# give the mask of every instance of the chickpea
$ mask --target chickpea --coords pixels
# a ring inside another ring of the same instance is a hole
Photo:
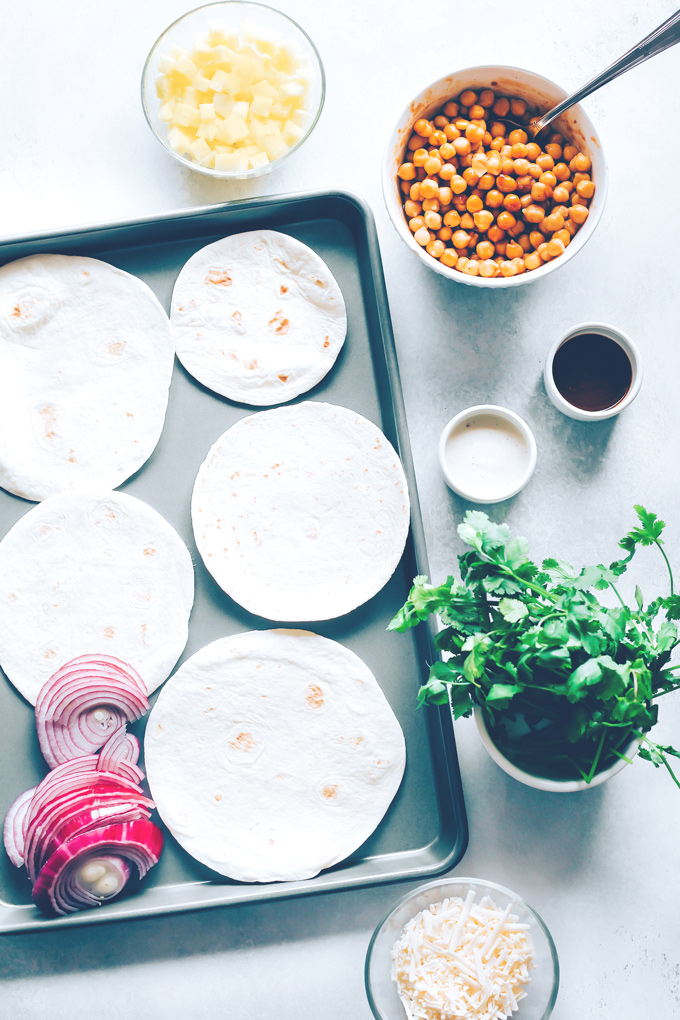
[[[447,241],[451,239],[452,235],[452,231],[451,227],[443,226],[437,233],[438,238],[443,241]]]
[[[480,177],[477,186],[481,190],[485,190],[487,191],[493,188],[495,182],[495,178],[491,174],[485,173]]]
[[[421,197],[420,192],[420,184],[416,183],[411,186],[409,191],[409,195],[410,199],[414,201],[418,201]]]
[[[535,204],[530,193],[526,193],[521,195],[520,200],[520,205],[522,209],[526,209],[530,205]]]
[[[589,200],[579,195],[577,191],[571,194],[571,205],[574,206],[579,205],[587,207]]]
[[[518,144],[527,145],[528,141],[528,135],[523,129],[514,129],[509,133],[508,140],[511,146]]]
[[[531,223],[539,223],[543,221],[544,217],[544,210],[540,205],[530,204],[524,210],[524,218]]]
[[[419,184],[421,198],[426,199],[434,198],[438,196],[439,186],[435,180],[427,178]]]
[[[417,216],[409,219],[409,227],[413,233],[417,232],[420,229],[425,225],[425,222],[423,216]]]
[[[493,225],[488,229],[487,234],[488,239],[497,246],[504,241],[505,231],[496,225]]]
[[[433,131],[428,140],[430,145],[434,147],[438,147],[446,142],[447,140],[445,133],[443,131],[437,130],[438,131]]]
[[[460,256],[456,263],[456,269],[462,272],[465,266],[469,260],[469,257],[465,256]]]
[[[493,137],[489,145],[489,149],[492,151],[499,151],[503,146],[503,141],[502,137]]]
[[[424,216],[424,222],[428,229],[435,232],[442,228],[442,217],[438,212],[432,211],[427,211]]]
[[[501,262],[501,272],[504,277],[511,277],[517,275],[517,266],[511,261],[506,261]]]
[[[424,247],[432,240],[432,236],[427,228],[423,224],[414,234],[414,239],[420,246]]]
[[[422,206],[420,202],[416,202],[409,199],[405,202],[404,207],[405,213],[409,219],[419,215],[422,211]]]
[[[461,136],[461,132],[454,124],[450,123],[444,128],[444,133],[447,141],[452,141]]]
[[[542,263],[542,259],[537,252],[533,252],[525,256],[524,263],[527,270],[534,270],[540,267]]]
[[[494,219],[493,214],[488,209],[476,212],[473,217],[475,226],[478,230],[483,232],[487,231],[492,224]]]
[[[469,186],[475,188],[480,178],[480,176],[474,168],[469,167],[464,170],[462,175],[464,179]]]
[[[505,210],[499,214],[496,221],[498,225],[501,229],[507,230],[515,225],[516,219],[512,214],[506,210]]]
[[[549,143],[545,145],[545,152],[552,158],[554,162],[558,161],[562,156],[562,146],[557,143]]]
[[[554,201],[558,202],[561,204],[569,200],[569,193],[568,189],[564,187],[564,185],[560,184],[554,188],[553,194],[552,196]]]
[[[502,206],[504,199],[503,195],[499,190],[494,189],[488,191],[486,198],[486,205],[490,208],[496,208]]]
[[[441,186],[439,189],[439,200],[442,205],[450,205],[453,197],[453,193],[451,187]]]
[[[522,99],[516,98],[512,98],[510,102],[510,111],[515,118],[523,117],[526,113],[527,109],[527,103]]]
[[[486,114],[486,111],[482,105],[477,102],[471,106],[469,112],[469,116],[471,120],[480,120],[484,118]]]
[[[495,176],[496,176],[500,173],[502,160],[500,154],[493,152],[488,156],[487,163],[487,171]]]
[[[409,181],[414,179],[416,175],[416,169],[413,163],[402,163],[398,169],[397,174],[404,181]]]
[[[506,258],[513,259],[517,257],[523,257],[524,253],[523,248],[515,241],[513,240],[506,243]]]
[[[479,268],[479,275],[486,278],[492,278],[498,274],[498,269],[496,264],[490,257],[481,262]]]
[[[517,191],[522,192],[530,191],[533,184],[534,180],[530,175],[526,174],[521,176],[517,178],[516,183],[516,187]]]
[[[561,240],[557,239],[551,239],[548,243],[548,254],[552,257],[556,257],[561,254],[565,251],[565,246]]]
[[[511,260],[517,267],[518,274],[524,273],[526,269],[523,257],[516,257]]]
[[[508,193],[503,200],[503,208],[512,213],[517,212],[521,209],[521,202],[519,196],[514,193]]]
[[[542,172],[539,166],[535,163],[531,163],[528,170],[528,175],[537,181],[540,177]]]
[[[444,105],[443,112],[447,117],[454,117],[458,115],[459,111],[459,105],[454,102],[450,102]]]
[[[503,241],[501,241],[496,244],[496,251],[497,255],[496,260],[499,265],[504,261],[505,254],[506,248],[506,243]]]
[[[434,128],[431,122],[423,118],[417,120],[413,129],[415,133],[423,137],[429,137],[433,132]]]
[[[426,250],[432,257],[438,258],[442,255],[445,249],[444,242],[438,239],[435,239],[426,245]]]
[[[409,182],[401,180],[399,184],[400,191],[405,195],[409,195],[411,186]]]
[[[585,172],[590,170],[591,166],[591,161],[583,152],[577,152],[575,156],[569,161],[569,166],[572,171]]]
[[[595,189],[594,183],[590,180],[581,180],[576,185],[576,190],[579,196],[583,198],[589,199],[593,197]]]
[[[421,146],[422,142],[422,138],[414,133],[409,140],[407,144],[407,149],[410,151],[417,150]]]
[[[573,205],[569,211],[570,219],[574,222],[579,225],[583,224],[589,215],[589,210],[587,207],[579,205]]]
[[[472,229],[474,225],[474,222],[472,214],[468,212],[464,212],[461,218],[461,227],[467,230]]]
[[[533,161],[541,153],[540,145],[533,141],[528,143],[527,144],[527,158]]]
[[[460,102],[463,107],[469,107],[477,103],[478,99],[478,94],[472,90],[469,89],[462,92],[459,98]]]
[[[466,264],[463,269],[463,273],[468,275],[475,276],[479,275],[479,260],[470,259]]]
[[[501,157],[506,158],[510,157],[512,149],[512,145],[506,143],[501,146],[500,153]]]
[[[472,147],[468,138],[460,136],[461,137],[454,139],[452,143],[458,156],[468,155],[471,151]]]
[[[551,156],[546,153],[543,153],[536,157],[535,162],[540,167],[542,171],[552,170],[554,166],[554,160]]]
[[[441,169],[443,164],[439,157],[429,156],[423,166],[428,177],[433,177],[437,175]]]
[[[525,224],[520,221],[516,221],[514,225],[508,229],[508,233],[511,238],[515,238],[519,236],[525,229]]]
[[[459,156],[458,155],[457,160],[459,167],[464,169],[471,166],[471,154]]]
[[[483,207],[483,203],[480,197],[475,195],[471,195],[468,199],[466,205],[467,212],[474,213],[481,211]]]
[[[417,148],[413,153],[412,157],[413,165],[417,167],[424,167],[425,164],[429,157],[428,151],[423,148]]]
[[[439,172],[439,176],[442,180],[449,181],[453,178],[456,173],[456,167],[451,163],[445,163],[441,168]]]
[[[498,98],[493,105],[493,112],[499,117],[505,117],[508,113],[510,109],[510,101],[506,97]]]
[[[445,226],[453,228],[459,226],[460,222],[460,216],[458,212],[451,210],[444,215],[443,221]]]
[[[539,178],[539,182],[549,186],[551,190],[556,186],[557,182],[555,175],[549,171],[544,171]]]
[[[480,259],[484,260],[493,258],[495,250],[494,246],[489,240],[484,240],[477,243],[475,250]]]
[[[501,173],[505,175],[511,175],[514,171],[514,163],[513,159],[508,156],[503,156],[501,160]]]
[[[455,122],[455,126],[462,132],[469,126],[470,121],[463,117],[459,117]]]
[[[540,244],[544,243],[546,239],[544,235],[539,231],[531,231],[529,234],[530,243],[532,248],[537,249]]]
[[[484,135],[482,142],[483,146],[488,146],[491,142],[492,141],[492,137],[489,131],[487,130]]]
[[[528,234],[524,233],[517,238],[517,242],[522,248],[524,253],[529,252],[532,248],[531,242]]]
[[[448,117],[441,115],[434,118],[433,123],[435,127],[441,130],[449,123]]]
[[[536,182],[532,185],[531,192],[531,197],[536,202],[542,202],[546,201],[551,197],[552,189],[544,183]]]
[[[447,267],[452,268],[457,264],[457,256],[454,248],[446,248],[440,257],[441,263]]]
[[[514,178],[506,174],[500,174],[496,180],[496,186],[498,190],[505,194],[511,193],[515,190],[516,182]]]
[[[466,231],[461,229],[454,232],[451,239],[452,243],[455,248],[465,248],[469,246],[470,240],[470,234]]]
[[[541,233],[553,232],[562,229],[564,226],[564,220],[562,216],[555,212],[554,212],[544,218],[541,224]]]
[[[465,194],[454,194],[453,198],[452,203],[454,207],[461,215],[465,212],[466,208],[466,202],[467,200]]]
[[[437,151],[437,153],[442,163],[445,163],[456,156],[455,147],[448,141],[441,145]]]
[[[527,151],[527,146],[522,143],[516,143],[511,145],[511,151],[510,155],[515,161],[519,159],[526,159]]]
[[[565,228],[559,230],[553,234],[552,240],[560,240],[565,247],[570,243],[571,239],[571,235],[565,226]]]
[[[566,163],[562,162],[555,164],[553,172],[558,181],[563,182],[568,181],[571,175],[569,168]]]
[[[548,247],[549,242],[545,242],[541,244],[537,250],[537,253],[543,261],[549,261],[552,256],[549,254]]]
[[[563,148],[563,157],[564,161],[568,163],[578,154],[578,149],[572,145],[568,145]]]

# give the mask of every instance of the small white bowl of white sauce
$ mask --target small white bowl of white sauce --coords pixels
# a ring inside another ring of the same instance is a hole
[[[517,494],[527,483],[533,474],[537,460],[537,447],[532,431],[526,422],[513,411],[497,405],[484,404],[474,406],[461,411],[450,420],[442,432],[438,448],[440,468],[447,485],[460,496],[470,502],[488,504],[501,502]]]

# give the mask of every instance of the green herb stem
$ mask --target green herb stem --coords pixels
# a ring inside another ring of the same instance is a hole
[[[661,544],[658,540],[655,540],[655,543],[659,549],[666,563],[667,568],[669,573],[670,581],[670,593],[672,597],[674,594],[674,586],[673,575],[670,563],[666,554]]]

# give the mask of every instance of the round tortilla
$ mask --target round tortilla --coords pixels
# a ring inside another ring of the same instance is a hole
[[[346,614],[376,594],[390,578],[402,555],[409,527],[409,501],[405,476],[397,453],[377,426],[348,408],[318,402],[304,402],[298,405],[259,412],[240,420],[216,441],[198,472],[192,496],[192,519],[196,543],[206,566],[222,589],[247,610],[270,620],[296,622],[329,619]]]
[[[187,853],[219,873],[244,882],[294,881],[308,879],[346,858],[370,836],[383,817],[401,782],[406,758],[403,732],[373,674],[359,657],[336,642],[306,631],[275,630],[244,633],[210,643],[185,662],[164,688],[149,717],[145,740],[145,765],[151,793],[164,822]]]
[[[194,591],[193,566],[186,546],[162,516],[143,501],[121,492],[79,490],[51,497],[25,514],[0,541],[0,664],[9,679],[33,705],[42,686],[56,670],[71,659],[82,654],[106,653],[129,663],[140,673],[149,694],[166,679],[186,644]]]
[[[137,278],[99,260],[85,257],[46,254],[24,258],[0,268],[0,486],[21,497],[37,501],[82,485],[114,489],[143,465],[157,445],[164,422],[174,358],[172,331],[166,313],[149,287]]]
[[[287,402],[320,382],[332,367],[344,343],[347,325],[345,307],[341,291],[327,265],[311,248],[289,236],[269,229],[232,235],[204,247],[191,257],[179,274],[172,296],[171,317],[178,358],[189,373],[210,389],[234,401],[263,407]]]

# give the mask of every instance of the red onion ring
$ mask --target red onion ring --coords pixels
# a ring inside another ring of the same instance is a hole
[[[58,670],[40,690],[36,704],[36,726],[42,752],[51,768],[76,757],[90,755],[99,750],[114,734],[125,729],[127,722],[139,719],[149,708],[145,685],[133,667],[111,656],[93,654],[72,659]]]
[[[61,916],[86,907],[99,906],[121,892],[129,876],[131,864],[135,866],[141,879],[159,859],[163,842],[161,830],[149,820],[139,820],[109,825],[74,837],[59,847],[42,867],[33,888],[33,900],[44,913]],[[87,879],[87,866],[102,862],[118,880],[113,891],[98,892]]]
[[[140,754],[140,747],[138,739],[133,735],[122,730],[115,733],[104,745],[99,754],[98,770],[109,772],[116,772],[121,762],[129,762],[136,764]]]
[[[25,829],[26,818],[33,797],[37,788],[34,787],[19,795],[11,805],[5,817],[3,829],[3,840],[6,851],[13,864],[17,867],[21,867],[24,863]]]

